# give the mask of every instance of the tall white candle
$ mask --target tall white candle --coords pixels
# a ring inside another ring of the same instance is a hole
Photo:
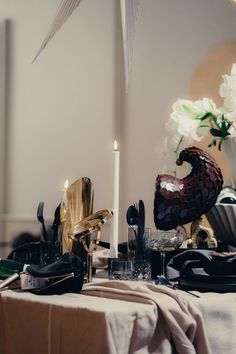
[[[118,145],[116,140],[114,143],[113,158],[113,164],[114,162],[113,169],[114,173],[113,178],[113,219],[111,236],[110,243],[110,257],[115,259],[118,255],[118,244],[119,222],[119,177],[120,153],[118,149]]]

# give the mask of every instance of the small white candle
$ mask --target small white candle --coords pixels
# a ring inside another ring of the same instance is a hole
[[[62,192],[61,202],[60,211],[60,216],[62,227],[62,232],[63,236],[62,239],[62,250],[63,254],[69,251],[69,249],[66,244],[64,232],[64,224],[67,220],[66,216],[67,212],[67,205],[68,207],[67,198],[67,190],[69,186],[69,182],[68,179],[67,179],[64,184],[64,186]]]
[[[62,192],[61,204],[61,208],[65,208],[66,210],[67,206],[67,191],[69,184],[69,182],[67,178],[65,182],[64,181],[64,186]]]
[[[113,215],[112,230],[110,242],[110,257],[113,258],[117,258],[118,254],[118,244],[119,222],[119,167],[120,163],[119,161],[120,157],[120,153],[118,149],[118,145],[116,140],[114,143],[113,158],[113,164],[114,162],[113,169],[114,173],[113,178]]]

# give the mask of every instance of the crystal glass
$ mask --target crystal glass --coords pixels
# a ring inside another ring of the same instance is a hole
[[[109,279],[112,280],[132,280],[133,278],[133,265],[132,261],[121,259],[113,259],[115,260],[111,260],[110,271]]]
[[[145,228],[143,235],[138,235],[138,228],[135,226],[128,228],[128,252],[127,256],[128,260],[132,262],[133,266],[133,280],[144,281],[149,281],[151,278],[150,249],[150,240],[151,228]]]
[[[166,252],[174,251],[175,250],[179,248],[182,244],[184,240],[186,233],[184,228],[182,227],[178,227],[178,228],[171,230],[166,231],[160,230],[156,230],[151,232],[150,248],[153,252],[154,251],[160,252],[161,260],[161,272],[160,276],[166,277],[165,276],[165,256]]]

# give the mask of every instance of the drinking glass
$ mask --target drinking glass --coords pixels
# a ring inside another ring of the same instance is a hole
[[[151,278],[150,249],[150,240],[151,228],[145,228],[143,234],[138,234],[138,228],[135,226],[128,228],[128,252],[127,256],[128,260],[132,262],[133,266],[133,280],[144,281],[149,281]]]
[[[175,229],[166,231],[160,230],[156,230],[151,232],[150,248],[153,252],[154,251],[160,252],[161,262],[161,272],[160,276],[165,278],[165,258],[166,252],[170,252],[175,250],[179,248],[182,244],[185,238],[186,233],[184,228],[182,227],[178,227]]]
[[[109,279],[112,280],[132,280],[133,278],[133,266],[132,261],[121,259],[113,259],[115,260],[111,260],[110,269]]]

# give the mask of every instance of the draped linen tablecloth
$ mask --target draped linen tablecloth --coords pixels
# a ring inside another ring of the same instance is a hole
[[[189,353],[210,354],[235,354],[236,342],[236,294],[222,294],[206,293],[197,298],[181,291],[170,289],[164,286],[156,286],[139,282],[103,281],[86,285],[81,294],[70,294],[47,296],[40,296],[26,293],[7,290],[0,293],[0,354],[119,354],[133,353],[137,354],[154,353],[166,354],[173,353],[173,347],[181,354]]]

